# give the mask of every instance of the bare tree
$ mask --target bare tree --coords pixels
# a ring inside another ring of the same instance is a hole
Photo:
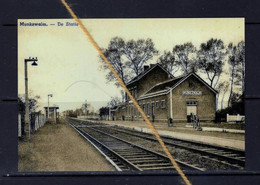
[[[181,45],[177,45],[173,48],[173,52],[176,56],[175,59],[177,63],[181,68],[184,73],[188,73],[188,72],[196,70],[195,69],[195,61],[193,57],[192,59],[192,54],[196,54],[196,49],[192,43],[190,42],[188,42]]]
[[[169,51],[164,51],[164,54],[159,57],[158,59],[158,63],[162,65],[161,66],[165,68],[167,71],[173,75],[179,70],[179,67],[175,59],[174,54]]]
[[[119,103],[120,103],[120,98],[116,97],[111,97],[111,98],[107,105],[108,106],[114,107],[115,106]]]
[[[76,116],[80,116],[83,115],[83,112],[81,108],[76,108],[78,109],[74,109],[76,110],[74,111]]]
[[[41,96],[37,95],[33,97],[28,99],[29,112],[35,112],[38,107],[39,107],[39,103],[40,97]],[[18,98],[18,102],[23,105],[20,105],[25,107],[25,99],[24,95],[19,95]]]
[[[242,90],[244,87],[244,82],[242,82],[243,79],[244,81],[244,50],[242,42],[237,45],[233,45],[231,42],[228,46],[228,47],[230,54],[228,60],[228,62],[230,65],[231,70],[230,75],[230,93],[228,101],[228,106],[232,105],[231,104],[231,98],[233,94],[233,91],[234,85],[238,85],[241,81],[242,84]]]
[[[218,39],[213,39],[213,38],[206,42],[207,43],[203,43],[200,45],[200,49],[198,52],[198,66],[201,70],[203,72],[207,75],[207,77],[210,82],[210,86],[214,88],[215,88],[218,83],[220,76],[223,71],[223,67],[224,63],[223,61],[227,53],[224,44],[222,40]]]
[[[143,66],[148,60],[153,58],[153,56],[158,54],[158,50],[154,47],[154,45],[153,41],[149,38],[145,40],[144,39],[140,39],[136,41],[135,40],[131,40],[125,43],[124,53],[127,59],[128,59],[127,66],[132,69],[135,74],[135,75],[139,75],[142,72]]]
[[[243,94],[245,90],[245,43],[246,42],[242,41],[238,43],[236,48],[237,48],[235,55],[236,55],[237,60],[239,60],[239,63],[238,72],[241,74],[237,76],[237,82],[238,80],[241,84],[242,92]]]
[[[127,62],[122,59],[122,54],[123,56],[124,52],[125,43],[123,39],[118,37],[114,37],[116,38],[112,38],[109,44],[107,49],[102,48],[102,51],[116,71],[117,72],[124,83],[127,83],[131,76],[127,69],[126,63]],[[109,71],[106,76],[106,78],[108,82],[113,81],[115,82],[115,86],[116,84],[119,88],[120,85],[117,80],[113,73],[110,70],[102,58],[100,56],[100,61],[102,62],[102,66],[105,70]]]
[[[219,99],[221,104],[220,106],[221,108],[219,109],[223,109],[223,102],[226,94],[229,88],[229,83],[226,81],[222,82],[221,82],[217,85],[216,89],[218,90],[217,99],[219,102]],[[222,95],[221,100],[220,99],[220,97],[219,97],[221,93],[222,91]]]
[[[113,37],[109,43],[108,48],[103,48],[102,50],[103,54],[107,57],[109,61],[115,69],[124,83],[127,83],[130,79],[136,75],[138,75],[142,72],[143,66],[148,60],[153,58],[153,56],[158,54],[158,50],[155,49],[154,44],[151,39],[140,39],[136,41],[132,40],[125,42],[122,38],[118,37]],[[115,84],[119,87],[120,85],[114,75],[109,69],[101,57],[100,58],[101,63],[102,61],[102,66],[105,70],[109,70],[108,74],[106,75],[107,81],[115,81]]]

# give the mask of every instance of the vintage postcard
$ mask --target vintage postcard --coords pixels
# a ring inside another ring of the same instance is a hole
[[[159,19],[80,19],[131,94],[126,93],[111,70],[73,19],[19,19],[17,23],[18,27],[18,98],[19,111],[18,118],[18,165],[19,171],[167,171],[176,170],[150,128],[132,101],[136,101],[157,131],[171,154],[183,171],[230,170],[243,170],[245,165],[245,116],[244,103],[245,81],[245,43],[244,18],[163,18]]]

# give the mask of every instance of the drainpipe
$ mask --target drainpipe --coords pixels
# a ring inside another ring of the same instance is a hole
[[[171,126],[173,126],[173,112],[172,97],[172,88],[168,87],[165,87],[170,90],[170,116],[168,125]]]
[[[170,88],[170,118],[173,119],[173,110],[172,105],[173,107],[172,102],[172,88]]]

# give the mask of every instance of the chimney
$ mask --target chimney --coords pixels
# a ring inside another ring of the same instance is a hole
[[[154,67],[156,64],[150,64],[150,68]]]
[[[145,72],[148,68],[149,70],[149,65],[144,65],[144,70]]]

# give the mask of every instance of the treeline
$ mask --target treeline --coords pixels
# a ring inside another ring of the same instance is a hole
[[[63,111],[63,115],[65,115],[71,117],[75,117],[79,116],[86,115],[85,110],[85,106],[84,108],[82,107],[80,108],[76,108],[75,110],[71,110],[73,109]],[[93,106],[92,105],[88,103],[87,106],[88,107],[87,110],[87,115],[97,115],[97,114],[94,110]]]
[[[217,97],[222,109],[224,107],[223,103],[226,95],[228,95],[227,107],[230,107],[235,97],[243,95],[245,88],[245,42],[242,41],[235,45],[232,43],[225,44],[221,39],[211,38],[206,42],[200,44],[199,48],[197,48],[190,42],[174,46],[167,51],[159,52],[156,48],[151,38],[125,41],[125,40],[119,37],[115,37],[110,40],[107,48],[102,48],[103,53],[107,57],[122,80],[126,84],[129,80],[143,72],[143,66],[153,59],[155,57],[157,58],[156,63],[159,63],[173,75],[183,73],[195,72],[200,74],[208,82],[210,86],[218,90],[222,97]],[[107,71],[106,78],[108,82],[114,82],[119,87],[120,85],[113,74],[102,59],[101,57],[102,68]],[[221,74],[228,74],[229,78],[220,80]],[[227,62],[228,70],[224,70],[224,66]],[[234,91],[235,87],[239,90]]]

